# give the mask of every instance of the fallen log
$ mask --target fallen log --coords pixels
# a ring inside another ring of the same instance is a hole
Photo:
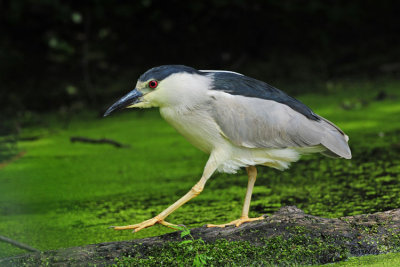
[[[190,230],[190,235],[182,238],[180,231],[149,238],[126,241],[102,243],[38,253],[33,253],[0,260],[0,266],[17,265],[34,266],[45,261],[50,265],[65,266],[73,265],[84,266],[108,266],[126,260],[127,265],[132,266],[166,264],[167,259],[171,265],[182,264],[186,266],[190,256],[196,257],[203,254],[207,264],[219,265],[221,261],[229,265],[247,265],[252,263],[257,265],[276,264],[308,264],[325,263],[343,260],[351,256],[359,256],[369,254],[377,254],[398,251],[400,247],[400,209],[368,214],[351,216],[334,219],[310,215],[295,207],[290,206],[283,208],[262,220],[244,224],[239,227],[213,228],[199,227]],[[167,253],[169,258],[156,261]]]

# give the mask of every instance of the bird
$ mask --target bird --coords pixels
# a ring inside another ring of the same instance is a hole
[[[350,159],[352,155],[348,143],[349,137],[336,125],[315,113],[306,105],[282,91],[264,82],[236,72],[221,70],[200,70],[184,65],[163,65],[150,69],[140,76],[134,89],[129,92],[109,107],[103,115],[108,116],[111,112],[125,108],[147,108],[158,107],[162,117],[193,145],[209,155],[200,179],[186,194],[156,216],[137,224],[122,226],[111,226],[116,230],[130,229],[136,232],[148,227],[159,224],[176,229],[176,225],[165,220],[169,215],[181,206],[201,193],[207,181],[216,171],[233,174],[244,167],[248,177],[247,189],[240,218],[224,224],[207,224],[208,227],[240,226],[241,224],[264,219],[264,216],[252,218],[248,216],[253,188],[257,177],[257,165],[269,167],[280,170],[285,170],[303,154],[320,153],[328,157]]]

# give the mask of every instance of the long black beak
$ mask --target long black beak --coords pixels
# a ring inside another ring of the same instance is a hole
[[[131,105],[141,102],[140,97],[144,95],[143,94],[135,88],[135,89],[130,92],[124,96],[107,109],[103,116],[107,116],[112,112],[116,110],[119,110]]]

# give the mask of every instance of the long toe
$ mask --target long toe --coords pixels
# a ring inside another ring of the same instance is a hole
[[[156,217],[153,218],[142,222],[137,224],[132,225],[120,226],[112,226],[113,229],[118,230],[134,230],[134,232],[137,232],[145,228],[151,227],[152,226],[157,223],[161,224],[168,227],[176,229],[173,227],[177,225],[175,225],[173,224],[165,221],[156,216]]]
[[[241,218],[230,222],[225,224],[218,224],[220,225],[214,224],[208,224],[207,227],[218,227],[222,228],[228,226],[233,225],[237,227],[244,223],[249,222],[260,220],[262,220],[265,218],[262,216],[260,217],[255,218],[241,217]]]

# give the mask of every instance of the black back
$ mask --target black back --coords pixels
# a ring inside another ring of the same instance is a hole
[[[314,113],[311,109],[304,104],[298,100],[288,95],[282,91],[266,83],[247,76],[233,73],[225,72],[210,72],[214,77],[213,90],[219,90],[234,95],[240,95],[248,97],[252,97],[275,101],[288,106],[307,117],[308,119],[315,120],[320,120],[319,116]]]

